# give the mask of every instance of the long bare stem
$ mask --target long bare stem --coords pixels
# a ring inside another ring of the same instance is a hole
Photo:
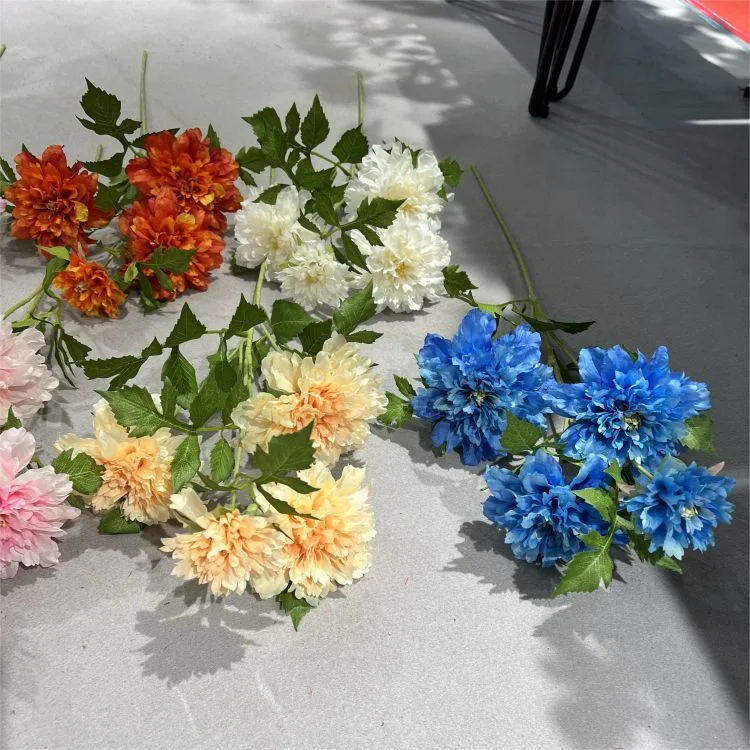
[[[361,71],[358,71],[356,75],[357,81],[358,103],[358,125],[362,126],[364,122],[365,110],[365,101],[364,88],[363,75]]]
[[[143,50],[142,54],[140,70],[140,84],[139,88],[140,98],[140,110],[141,132],[143,136],[148,132],[147,125],[146,100],[146,95],[145,82],[148,54],[146,50]]]

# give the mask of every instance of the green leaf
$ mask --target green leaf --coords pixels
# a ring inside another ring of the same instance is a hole
[[[235,156],[235,159],[241,167],[255,173],[259,173],[265,170],[268,166],[268,162],[260,148],[254,146],[240,149]],[[255,184],[255,180],[250,184]]]
[[[112,391],[97,391],[110,405],[117,421],[121,425],[129,429],[130,435],[134,437],[141,437],[152,434],[161,427],[174,427],[181,429],[186,426],[173,419],[166,418],[157,408],[150,393],[143,388],[136,386],[126,386],[118,390]]]
[[[394,379],[400,393],[408,399],[410,399],[416,396],[416,391],[407,378],[396,374],[394,374]]]
[[[53,247],[44,247],[44,251],[55,257],[60,258],[66,261],[70,261],[70,253],[68,249],[62,246],[57,246]]]
[[[282,476],[290,472],[306,469],[313,463],[315,450],[310,437],[313,426],[312,422],[307,426],[295,433],[273,437],[269,443],[268,452],[258,448],[255,454],[255,464],[262,473],[262,477],[257,482],[276,481],[276,477]]]
[[[606,588],[612,583],[613,565],[607,545],[594,551],[580,552],[574,556],[566,568],[562,579],[554,591],[553,596],[576,592],[589,592],[597,590],[603,581]]]
[[[21,420],[16,417],[11,406],[10,408],[9,406],[7,418],[5,423],[0,429],[4,431],[4,430],[14,428],[20,428],[22,424]]]
[[[271,131],[261,142],[261,150],[269,165],[273,167],[284,167],[284,159],[287,149],[287,144],[284,132],[280,131]]]
[[[652,552],[649,550],[650,544],[649,538],[638,532],[631,526],[627,531],[633,550],[641,562],[647,562],[658,567],[661,567],[681,574],[682,570],[677,562],[671,558],[666,556],[662,550]]]
[[[313,607],[306,600],[297,598],[293,592],[285,591],[278,595],[279,604],[282,611],[290,616],[295,631],[298,631],[300,623],[303,618]]]
[[[164,348],[174,348],[188,341],[200,338],[207,330],[204,324],[199,321],[187,303],[185,303],[182,308],[179,317],[170,333],[164,343]]]
[[[655,564],[658,567],[666,569],[678,574],[682,574],[682,570],[679,564],[671,557],[663,556],[656,561]]]
[[[310,324],[314,320],[310,314],[300,305],[289,300],[278,300],[273,303],[271,318],[271,324],[273,332],[279,344],[283,344],[296,336]]]
[[[179,128],[170,128],[159,131],[152,131],[152,132],[140,135],[134,139],[131,143],[132,147],[144,149],[145,147],[145,139],[150,136],[157,135],[164,132],[168,132],[174,135],[179,131]]]
[[[378,417],[378,421],[384,424],[398,428],[403,427],[413,415],[413,410],[409,401],[407,401],[392,393],[388,392],[386,395],[388,403],[385,411]]]
[[[346,339],[348,342],[368,344],[372,344],[382,336],[382,334],[371,330],[360,330],[346,335]]]
[[[605,474],[609,475],[617,484],[623,484],[625,483],[621,472],[621,468],[618,463],[616,459],[612,459],[608,467],[605,471]]]
[[[145,525],[133,520],[126,519],[122,513],[121,506],[117,505],[110,510],[101,520],[98,527],[101,534],[126,534],[139,533]]]
[[[8,184],[16,183],[17,179],[15,172],[12,166],[4,159],[0,156],[0,172],[2,172],[2,176]]]
[[[391,200],[378,197],[373,199],[365,199],[359,206],[357,210],[357,218],[354,224],[365,224],[376,227],[383,228],[387,228],[392,223],[403,200]]]
[[[83,110],[96,124],[109,125],[115,126],[121,114],[121,104],[118,98],[114,95],[94,85],[86,78],[87,90],[83,95],[80,103]]]
[[[583,489],[573,490],[574,494],[596,509],[605,521],[611,523],[614,519],[616,508],[615,502],[609,492],[603,489],[595,488],[587,488]]]
[[[234,452],[227,439],[221,438],[214,446],[211,452],[210,457],[211,475],[212,479],[218,483],[223,482],[229,478],[232,473],[234,462]]]
[[[211,372],[202,383],[196,395],[191,402],[189,408],[189,412],[192,424],[196,427],[200,427],[204,425],[212,415],[221,410],[224,404],[225,394],[219,388],[214,372]]]
[[[357,245],[351,237],[346,233],[342,231],[341,236],[343,242],[344,252],[349,263],[360,268],[365,269],[367,268],[366,263]]]
[[[126,375],[126,379],[129,379],[138,373],[143,362],[142,358],[132,355],[127,355],[120,357],[116,357],[104,359],[95,359],[86,361],[83,366],[84,372],[89,379],[106,378]]]
[[[294,141],[299,131],[300,125],[300,115],[295,102],[292,104],[286,115],[285,120],[286,134],[290,143]]]
[[[207,137],[209,141],[210,146],[217,149],[221,147],[220,140],[218,135],[210,122],[207,129]]]
[[[288,486],[296,492],[300,494],[308,494],[317,491],[319,488],[314,487],[295,476],[282,476],[276,478],[274,481]]]
[[[320,321],[316,321],[309,324],[299,333],[299,339],[305,353],[310,356],[314,356],[322,350],[324,344],[331,336],[333,324],[331,319],[327,319]]]
[[[330,188],[336,176],[336,167],[316,171],[309,158],[306,157],[300,160],[295,173],[295,182],[297,186],[314,192],[323,189]]]
[[[88,162],[84,162],[85,168],[91,171],[112,179],[117,177],[122,170],[122,165],[125,152],[120,152],[107,159],[103,160]]]
[[[285,501],[279,499],[274,496],[265,488],[259,484],[257,488],[272,507],[279,513],[286,515],[298,516],[304,518],[308,518],[318,520],[313,515],[302,513],[297,512],[294,507]]]
[[[60,341],[66,349],[73,363],[80,366],[86,359],[92,348],[81,342],[60,328],[59,335]]]
[[[57,474],[67,474],[73,486],[74,491],[83,495],[89,495],[95,493],[100,487],[102,483],[101,475],[103,471],[103,467],[97,464],[95,460],[87,454],[82,452],[78,453],[74,456],[71,448],[59,454],[51,464]]]
[[[366,156],[369,150],[369,144],[367,138],[362,132],[361,126],[359,126],[343,133],[343,134],[332,150],[332,155],[342,163],[358,163]]]
[[[273,108],[269,107],[265,107],[251,116],[241,118],[245,121],[250,124],[259,142],[263,140],[268,134],[274,131],[282,131],[282,126],[279,116]]]
[[[222,391],[231,391],[237,380],[237,373],[233,365],[229,362],[225,360],[221,360],[214,366],[214,373],[218,387]]]
[[[271,205],[275,205],[279,193],[289,185],[281,183],[271,186],[263,191],[254,201],[254,203],[265,203]]]
[[[164,379],[160,396],[161,410],[165,417],[170,418],[174,418],[176,412],[178,393],[172,382]]]
[[[439,161],[439,167],[443,175],[446,184],[451,187],[455,187],[459,184],[463,171],[457,161],[450,157],[445,157]]]
[[[328,121],[321,105],[318,95],[316,95],[310,108],[302,123],[300,134],[302,142],[308,149],[312,149],[324,142],[328,136],[330,130]]]
[[[324,194],[317,194],[314,199],[314,206],[315,210],[325,222],[334,226],[339,226],[339,221],[338,216],[331,200]]]
[[[162,379],[170,381],[174,387],[178,394],[178,402],[183,406],[187,405],[183,397],[187,394],[195,394],[197,391],[197,380],[195,370],[191,363],[180,353],[179,349],[174,348],[165,362],[162,369],[161,375]]]
[[[185,250],[177,248],[156,248],[147,262],[139,262],[138,265],[143,268],[147,268],[155,270],[168,271],[177,274],[185,273],[188,269],[196,250]]]
[[[113,211],[119,208],[121,197],[121,190],[116,187],[104,184],[99,182],[95,199],[95,203],[96,207],[105,212]]]
[[[472,290],[477,288],[470,280],[466,272],[459,269],[459,265],[449,265],[442,269],[446,293],[451,297],[461,298],[467,296]]]
[[[42,283],[45,289],[48,289],[56,275],[67,266],[68,262],[62,258],[54,257],[46,262],[45,268],[45,272]]]
[[[337,331],[344,335],[351,334],[355,328],[373,316],[376,312],[376,306],[372,297],[373,287],[371,280],[366,287],[352,295],[343,301],[340,306],[333,314],[333,322]]]
[[[595,531],[590,531],[581,536],[581,540],[589,547],[595,550],[600,550],[607,546],[607,539]]]
[[[545,332],[559,330],[571,334],[575,334],[586,330],[596,321],[580,322],[565,322],[548,319],[540,319],[521,313],[521,317],[529,323],[533,329],[539,332]]]
[[[708,412],[704,412],[694,417],[688,419],[685,423],[688,429],[688,433],[681,441],[685,447],[691,450],[708,453],[712,455],[716,454],[714,443],[712,418]]]
[[[501,445],[511,454],[517,454],[533,450],[540,438],[544,436],[545,432],[543,429],[523,420],[516,418],[510,411],[506,411],[507,425],[505,430],[501,438]]]
[[[502,316],[507,305],[508,304],[496,304],[480,302],[477,302],[476,305],[479,309],[485,312],[488,312],[498,317]]]
[[[200,469],[201,464],[200,455],[200,445],[196,435],[188,435],[179,445],[176,450],[171,465],[171,474],[173,489],[174,492],[179,492],[195,475]]]

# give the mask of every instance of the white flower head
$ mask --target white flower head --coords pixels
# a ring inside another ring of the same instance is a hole
[[[262,191],[257,188],[251,188],[248,197],[243,201],[235,223],[235,236],[238,243],[235,258],[237,265],[254,268],[268,257],[269,278],[275,279],[278,271],[288,260],[299,244],[313,235],[302,227],[297,221],[311,195],[305,191],[299,191],[293,186],[283,188],[278,194],[274,205],[255,201]]]
[[[364,199],[382,198],[405,201],[398,211],[405,214],[424,214],[434,217],[442,210],[443,201],[438,194],[444,183],[444,178],[435,155],[430,151],[419,151],[414,161],[412,151],[396,141],[392,146],[375,145],[364,158],[356,174],[345,189],[346,215],[353,216]]]
[[[443,288],[442,268],[450,262],[450,252],[447,242],[436,233],[430,224],[429,218],[423,215],[399,214],[389,227],[376,230],[383,245],[371,245],[359,231],[350,233],[365,259],[373,284],[373,297],[379,311],[387,307],[396,312],[407,312],[421,309],[425,300],[432,301],[437,300]]]
[[[300,244],[290,257],[288,262],[277,274],[277,278],[281,283],[282,292],[308,310],[313,310],[319,306],[338,307],[341,301],[347,297],[353,276],[348,267],[336,260],[331,247],[321,240],[315,240]]]

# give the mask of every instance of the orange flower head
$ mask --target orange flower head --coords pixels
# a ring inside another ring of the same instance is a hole
[[[15,158],[19,180],[5,190],[4,197],[14,205],[13,214],[12,235],[20,239],[29,239],[42,246],[50,247],[58,245],[85,248],[91,241],[85,232],[107,225],[113,213],[103,212],[95,206],[94,199],[97,188],[98,175],[83,170],[81,162],[77,162],[69,168],[62,146],[54,145],[46,148],[40,159],[25,150]]]
[[[130,161],[125,170],[127,177],[143,196],[156,196],[166,188],[172,190],[183,208],[187,210],[197,206],[208,213],[210,228],[222,232],[226,229],[225,213],[238,211],[241,201],[241,194],[234,184],[239,176],[239,167],[229,151],[223,148],[211,147],[208,138],[204,138],[199,128],[186,129],[178,138],[168,130],[145,137],[146,157],[136,158]]]
[[[210,224],[208,213],[199,208],[185,209],[172,191],[164,190],[156,196],[136,202],[120,215],[118,222],[120,230],[130,241],[127,256],[127,261],[148,261],[156,248],[173,248],[196,251],[185,274],[168,274],[174,288],[170,291],[161,287],[152,269],[143,269],[153,285],[155,298],[163,300],[172,299],[189,287],[203,291],[208,287],[209,272],[222,264],[223,239],[209,228]]]
[[[115,319],[126,296],[110,277],[100,263],[84,261],[77,253],[72,253],[68,266],[55,277],[53,284],[61,293],[63,298],[72,306],[89,316],[99,317],[103,315]]]

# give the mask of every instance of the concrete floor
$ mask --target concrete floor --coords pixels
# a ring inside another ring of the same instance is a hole
[[[606,2],[576,89],[547,122],[526,116],[543,3],[466,0],[327,0],[111,2],[5,0],[2,7],[2,155],[9,158],[23,141],[34,152],[56,141],[81,158],[92,158],[98,139],[74,121],[84,76],[119,95],[135,114],[140,49],[150,50],[149,108],[152,127],[207,125],[209,117],[230,149],[253,141],[241,118],[266,105],[306,104],[317,91],[340,130],[356,117],[354,71],[364,71],[367,91],[367,129],[372,139],[393,136],[479,166],[523,249],[549,312],[561,319],[596,320],[598,325],[576,339],[577,345],[669,346],[674,367],[712,385],[718,451],[737,480],[735,524],[718,532],[719,547],[685,560],[683,577],[621,561],[611,591],[551,601],[552,575],[513,561],[497,533],[481,519],[480,479],[451,458],[435,461],[425,431],[378,432],[361,453],[374,481],[378,529],[373,570],[361,582],[322,604],[296,634],[267,601],[204,601],[198,588],[170,577],[171,564],[157,551],[159,533],[117,538],[99,536],[91,517],[77,523],[63,544],[63,563],[54,571],[27,570],[2,587],[2,747],[6,748],[354,748],[745,748],[748,743],[748,126],[720,123],[749,117],[737,86],[747,84],[749,55],[678,2]],[[443,221],[455,257],[481,285],[481,298],[500,302],[521,293],[520,279],[474,181],[467,175]],[[371,350],[384,371],[415,375],[414,354],[427,331],[451,334],[464,311],[462,304],[447,300],[416,316],[382,316],[375,327],[387,333]],[[118,323],[75,322],[70,328],[104,356],[131,351],[172,327],[176,306],[144,321],[134,305]],[[95,383],[61,391],[58,400],[32,428],[48,446],[60,431],[87,431]],[[1,238],[3,307],[37,284],[38,262],[28,245]],[[190,303],[207,324],[223,322],[249,281],[222,273],[208,294],[192,296]]]

